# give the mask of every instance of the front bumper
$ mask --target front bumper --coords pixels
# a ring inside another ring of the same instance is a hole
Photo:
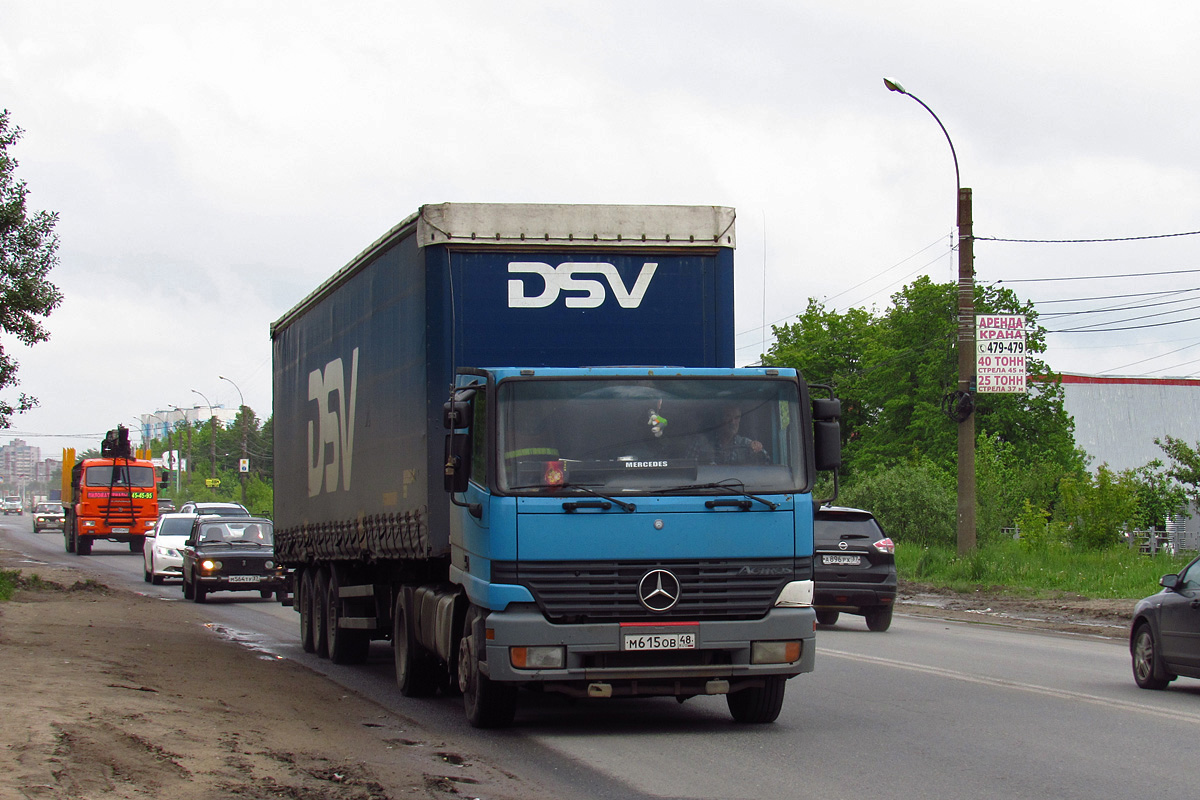
[[[255,576],[205,575],[199,574],[194,577],[195,584],[202,586],[208,591],[274,591],[286,589],[287,584],[284,577],[274,575],[266,576]],[[233,580],[239,577],[252,577],[256,580]]]
[[[51,517],[49,518],[35,518],[34,527],[40,530],[46,530],[50,529],[59,530],[63,530],[64,525],[64,521],[62,517]]]
[[[792,677],[815,669],[815,614],[812,608],[773,608],[766,617],[756,620],[699,621],[696,650],[622,651],[622,627],[617,623],[560,625],[550,624],[532,604],[511,604],[506,611],[489,614],[484,625],[494,636],[488,639],[486,661],[480,668],[494,681],[539,684],[547,690],[579,696],[662,695],[673,696],[724,693],[761,684],[761,679],[768,676]],[[509,647],[564,646],[566,663],[562,669],[518,669],[511,664]],[[800,657],[791,663],[751,664],[752,642],[800,641]]]

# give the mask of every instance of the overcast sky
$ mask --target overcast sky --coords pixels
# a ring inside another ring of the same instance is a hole
[[[954,141],[964,186],[973,188],[977,237],[1052,240],[1159,236],[1200,230],[1197,3],[973,2],[590,2],[213,2],[189,4],[119,0],[0,0],[0,105],[26,133],[14,150],[32,209],[60,213],[61,263],[51,274],[65,301],[47,320],[52,339],[28,349],[7,336],[2,343],[20,362],[20,387],[2,390],[11,403],[22,390],[41,399],[0,440],[23,439],[56,458],[62,446],[95,447],[103,431],[169,405],[213,405],[238,406],[237,386],[260,417],[271,413],[270,324],[364,248],[422,204],[448,201],[723,205],[737,208],[737,343],[739,364],[752,363],[769,343],[770,324],[789,321],[814,296],[833,309],[886,307],[891,294],[923,273],[943,283],[954,279],[955,176],[949,145],[934,119],[911,98],[886,91],[881,78],[894,77],[935,111]],[[1200,236],[1083,244],[975,243],[977,280],[1004,283],[1039,305],[1046,328],[1156,326],[1052,335],[1046,359],[1059,372],[1195,376],[1200,370],[1200,322],[1193,322]],[[1168,303],[1114,314],[1051,317],[1050,313]],[[1018,282],[1133,273],[1135,278]]]

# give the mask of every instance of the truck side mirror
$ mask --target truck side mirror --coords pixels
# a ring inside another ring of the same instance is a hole
[[[443,424],[446,429],[451,430],[459,429],[468,427],[473,417],[473,410],[472,406],[476,391],[472,389],[456,390],[452,399],[443,404]]]
[[[834,398],[816,398],[812,400],[813,416],[814,420],[822,421],[839,420],[841,415],[841,406],[840,399]]]
[[[450,493],[460,493],[466,491],[470,478],[472,455],[472,436],[468,433],[449,433],[446,437],[446,450],[444,481],[444,490]]]
[[[818,471],[826,471],[837,470],[841,465],[841,452],[840,429],[841,404],[839,399],[835,397],[812,399],[812,413],[814,421],[815,466]],[[832,387],[825,387],[830,389],[832,395]]]
[[[158,483],[159,488],[167,488],[169,485],[169,477],[167,472],[163,471],[160,475]]]
[[[841,462],[840,424],[836,421],[815,421],[814,425],[815,467],[818,471],[828,471],[840,468]]]

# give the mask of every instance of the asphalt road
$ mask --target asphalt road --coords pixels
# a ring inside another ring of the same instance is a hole
[[[562,790],[564,798],[931,798],[961,800],[972,798],[1115,798],[1192,796],[1191,743],[1200,720],[1200,682],[1181,679],[1165,692],[1140,691],[1132,681],[1127,646],[1121,641],[940,621],[898,614],[888,633],[869,633],[860,618],[844,616],[837,627],[818,633],[817,672],[790,680],[784,711],[774,726],[733,725],[722,698],[696,698],[681,705],[670,699],[571,702],[525,694],[514,729],[483,734],[466,725],[458,699],[404,699],[394,688],[390,648],[376,642],[367,666],[337,667],[302,652],[297,645],[298,621],[294,611],[247,593],[211,595],[206,611],[222,635],[305,664],[449,739],[468,740],[472,749],[527,777],[539,776]],[[184,603],[179,585],[152,586],[143,582],[141,557],[114,543],[98,544],[88,558],[65,554],[58,533],[31,534],[28,516],[0,518],[8,547],[29,553],[32,561],[75,564],[107,582]]]

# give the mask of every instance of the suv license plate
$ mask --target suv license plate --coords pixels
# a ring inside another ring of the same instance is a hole
[[[697,649],[697,634],[689,633],[624,634],[623,650],[630,651],[666,650]]]
[[[857,566],[861,564],[861,555],[842,555],[836,554],[834,555],[822,555],[822,563],[826,565],[842,565]]]
[[[260,576],[250,575],[232,575],[228,577],[228,581],[232,583],[251,583],[260,581]]]

